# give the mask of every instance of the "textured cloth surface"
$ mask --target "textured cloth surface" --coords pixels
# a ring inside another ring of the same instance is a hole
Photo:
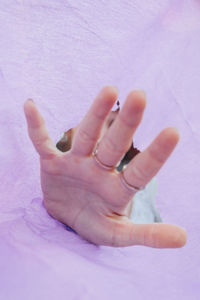
[[[102,299],[106,300],[115,299],[199,299],[200,289],[200,226],[199,222],[200,144],[200,90],[199,86],[200,74],[200,3],[196,0],[171,1],[143,0],[124,1],[116,0],[105,1],[23,0],[0,0],[0,179],[0,300],[27,300]],[[26,98],[33,98],[44,118],[50,135],[56,144],[63,132],[77,125],[88,110],[95,96],[103,86],[109,84],[116,85],[119,89],[119,99],[122,106],[128,92],[133,89],[144,89],[147,95],[147,105],[142,122],[134,137],[135,146],[143,151],[162,129],[172,125],[179,130],[181,138],[175,150],[162,169],[156,176],[158,183],[156,203],[164,223],[172,223],[185,227],[188,233],[188,242],[184,248],[159,250],[140,246],[121,248],[98,246],[89,243],[49,216],[43,207],[40,180],[39,158],[28,136],[23,108]]]

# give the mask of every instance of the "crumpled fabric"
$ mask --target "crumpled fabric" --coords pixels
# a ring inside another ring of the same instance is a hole
[[[133,207],[130,218],[133,223],[138,224],[160,223],[164,222],[163,221],[157,208],[155,202],[157,191],[158,186],[157,185],[157,181],[156,177],[153,177],[151,181],[145,186],[145,188],[137,192],[134,196],[132,200],[133,202]]]
[[[0,198],[0,300],[89,299],[172,299],[198,299],[200,292],[199,282],[200,276],[199,264],[200,238],[199,212],[200,142],[200,106],[199,102],[200,92],[199,86],[200,70],[200,4],[198,0],[150,1],[139,0],[129,1],[81,1],[17,0],[1,0],[0,5]],[[25,117],[23,111],[23,104],[27,98],[33,98],[45,121],[49,133],[55,144],[63,132],[79,123],[92,103],[95,96],[103,86],[110,84],[119,87],[119,98],[122,106],[128,92],[133,89],[143,89],[147,95],[147,105],[142,122],[134,136],[135,146],[143,151],[163,128],[174,126],[179,130],[180,140],[175,150],[157,175],[157,192],[154,199],[164,222],[176,224],[186,228],[188,235],[188,241],[185,247],[178,249],[156,249],[139,246],[115,248],[90,244],[78,235],[66,229],[66,226],[50,217],[43,206],[40,178],[39,158],[28,136]]]

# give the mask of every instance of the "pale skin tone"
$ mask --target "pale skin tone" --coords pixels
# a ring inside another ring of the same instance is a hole
[[[134,245],[142,245],[157,248],[178,248],[184,246],[186,242],[186,230],[176,225],[160,223],[146,224],[133,224],[129,218],[132,199],[135,193],[124,185],[120,179],[120,173],[114,168],[128,150],[132,142],[134,134],[141,121],[146,105],[146,95],[141,91],[136,90],[129,93],[120,111],[112,125],[100,139],[105,121],[118,97],[118,90],[112,86],[105,86],[93,102],[89,110],[78,126],[74,136],[71,149],[67,152],[62,152],[56,148],[47,131],[44,120],[34,102],[28,100],[23,104],[28,128],[28,133],[35,149],[40,156],[41,184],[45,208],[51,216],[74,229],[78,234],[91,243],[116,247],[124,247]],[[179,134],[175,127],[164,128],[160,133],[145,150],[134,157],[124,171],[124,177],[129,184],[139,187],[145,186],[160,170],[176,146],[179,140]],[[115,166],[110,170],[106,170],[97,165],[93,157],[93,152],[99,140],[98,159],[103,163],[110,166]]]

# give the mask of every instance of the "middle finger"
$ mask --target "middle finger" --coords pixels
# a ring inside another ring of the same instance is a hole
[[[115,166],[123,157],[130,147],[132,142],[132,137],[138,126],[142,118],[143,114],[146,104],[145,95],[143,91],[134,91],[130,92],[122,108],[114,122],[100,142],[98,147],[98,151],[97,155],[99,160],[105,165],[110,166]]]

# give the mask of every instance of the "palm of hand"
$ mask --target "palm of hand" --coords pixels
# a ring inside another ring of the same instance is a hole
[[[132,195],[126,191],[120,183],[116,172],[107,172],[98,167],[92,157],[84,158],[78,157],[69,151],[64,157],[57,157],[50,161],[41,159],[41,180],[44,197],[44,201],[47,211],[55,218],[68,225],[72,228],[84,238],[97,244],[107,245],[111,245],[115,243],[114,239],[115,235],[116,226],[127,221],[130,210],[130,202]]]
[[[48,134],[42,117],[34,104],[29,101],[25,102],[24,108],[28,126],[29,135],[36,150],[40,154],[41,176],[41,181],[44,203],[47,210],[53,217],[74,229],[78,234],[91,242],[101,245],[116,246],[143,245],[160,248],[179,247],[185,245],[186,237],[185,230],[175,225],[165,224],[134,224],[128,219],[132,203],[131,203],[134,193],[123,185],[115,168],[106,171],[97,165],[92,155],[95,146],[99,140],[98,157],[104,164],[114,166],[120,161],[124,154],[129,148],[132,141],[132,136],[141,119],[145,104],[144,97],[140,93],[132,92],[129,96],[120,114],[113,126],[106,133],[104,139],[99,139],[104,121],[116,99],[116,91],[110,87],[106,87],[101,92],[80,124],[73,140],[72,148],[66,153],[61,153],[54,145]],[[162,132],[152,144],[142,153],[130,162],[124,173],[128,182],[137,186],[144,186],[159,170],[173,150],[178,140],[177,132],[169,129]],[[116,143],[118,137],[122,142],[118,147]],[[163,153],[159,156],[159,151],[164,149]],[[168,147],[165,146],[168,141]]]

